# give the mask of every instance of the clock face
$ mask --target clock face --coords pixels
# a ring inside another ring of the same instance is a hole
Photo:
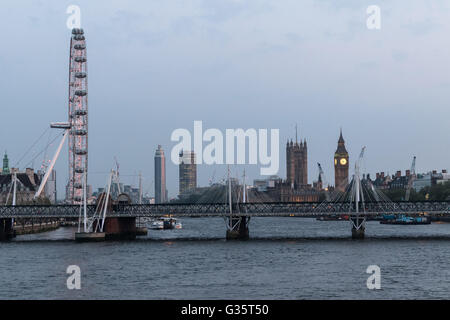
[[[347,161],[345,158],[341,158],[343,159],[340,159],[340,164],[342,165],[346,165]]]

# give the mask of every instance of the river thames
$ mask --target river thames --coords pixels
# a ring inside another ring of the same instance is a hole
[[[183,230],[149,230],[149,234],[134,241],[90,243],[76,243],[72,240],[75,229],[66,227],[47,233],[20,236],[9,242],[0,243],[0,299],[450,299],[450,224],[440,223],[410,226],[381,225],[377,222],[367,222],[366,240],[351,240],[350,225],[345,221],[321,222],[312,219],[290,218],[253,218],[250,223],[250,241],[225,241],[225,222],[218,218],[182,218]],[[378,265],[381,270],[381,290],[369,290],[365,284],[369,276],[366,272],[368,265]],[[81,290],[68,290],[66,268],[70,265],[78,265],[81,270]]]

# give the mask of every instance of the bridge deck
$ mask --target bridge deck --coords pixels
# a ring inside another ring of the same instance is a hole
[[[271,203],[241,203],[233,205],[233,211],[235,215],[255,217],[283,216],[314,217],[355,214],[355,208],[349,203],[304,202],[300,203]],[[214,203],[212,204],[174,204],[112,205],[112,211],[107,214],[108,217],[158,217],[169,214],[175,217],[224,217],[229,216],[229,205],[225,203]],[[364,210],[360,208],[360,213],[373,217],[388,214],[403,214],[412,216],[426,213],[431,216],[444,215],[450,215],[450,201],[428,202],[394,202],[388,205],[377,202],[366,203]],[[22,206],[0,206],[0,218],[77,218],[80,214],[80,205],[26,205]],[[93,216],[96,208],[94,205],[87,206],[88,216]]]

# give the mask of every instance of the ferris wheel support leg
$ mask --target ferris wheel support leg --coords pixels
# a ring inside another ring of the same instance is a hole
[[[69,133],[70,129],[66,129],[62,139],[58,148],[52,160],[50,165],[47,170],[36,194],[35,194],[33,199],[35,199],[39,197],[47,181],[49,176],[52,171],[57,159],[58,159],[61,149]]]

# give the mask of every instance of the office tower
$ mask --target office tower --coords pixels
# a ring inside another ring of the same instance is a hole
[[[52,170],[46,183],[44,189],[44,193],[53,205],[54,204],[57,202],[57,198],[56,179],[56,171],[54,170]]]
[[[161,145],[158,145],[158,149],[156,150],[154,159],[155,167],[155,203],[163,203],[167,202],[166,178],[166,173],[165,158],[164,151]]]
[[[196,156],[193,151],[181,151],[179,155],[179,195],[193,190],[197,187],[197,171]]]

